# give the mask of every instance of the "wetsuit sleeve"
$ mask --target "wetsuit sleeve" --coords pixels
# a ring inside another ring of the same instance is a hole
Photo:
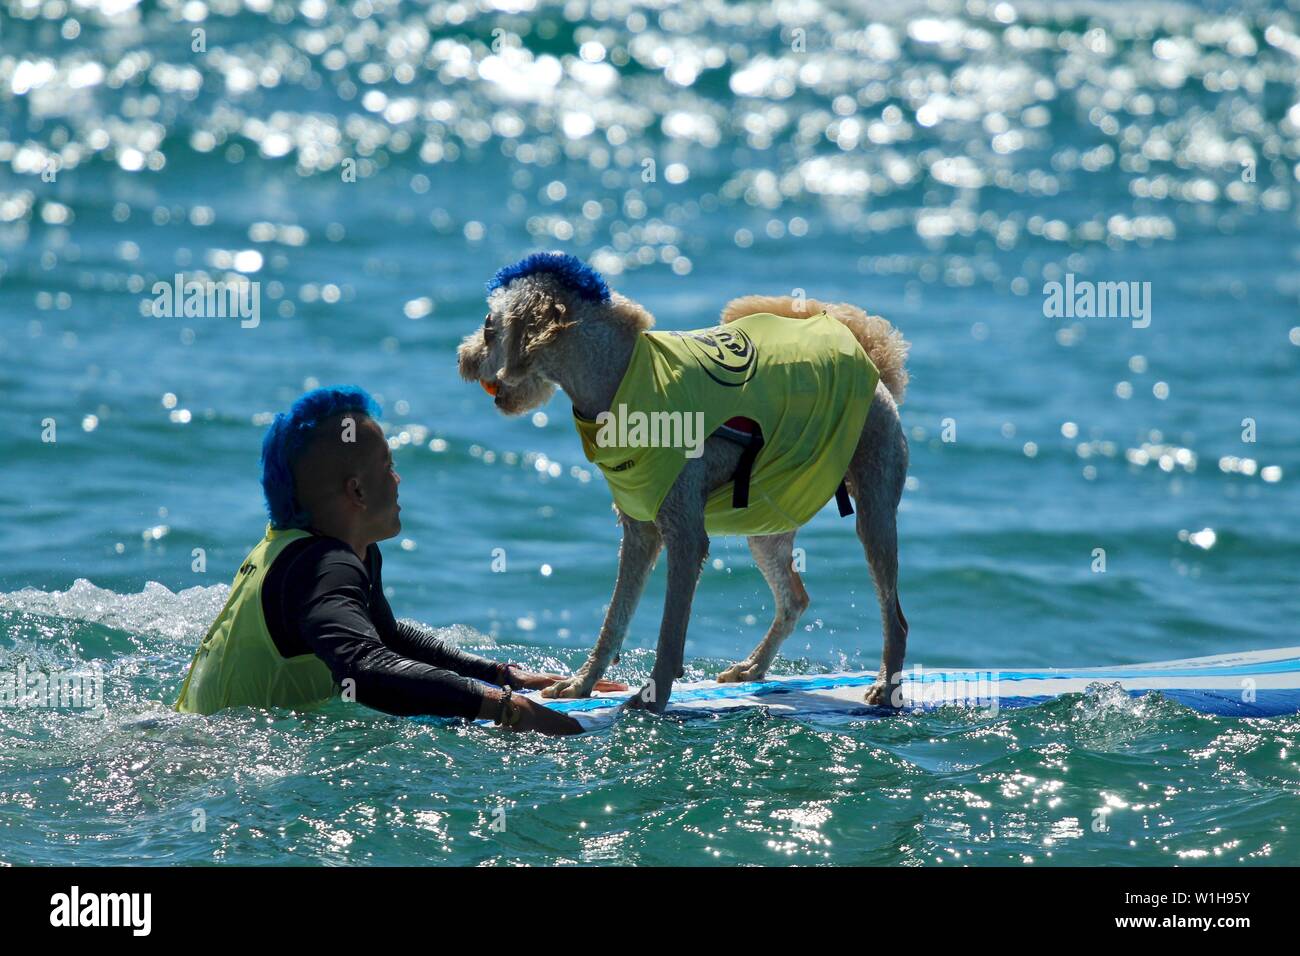
[[[356,701],[395,716],[427,715],[477,718],[483,701],[483,690],[475,683],[450,671],[403,655],[384,645],[368,612],[369,577],[359,559],[352,553],[338,548],[320,556],[310,583],[292,604],[290,611],[298,620],[302,639],[328,666],[336,682],[355,681]]]
[[[461,675],[494,684],[501,684],[501,665],[494,661],[466,652],[439,638],[431,629],[409,621],[397,622],[381,587],[382,559],[375,548],[371,565],[372,573],[377,584],[371,604],[372,616],[377,631],[386,645],[398,653],[433,666],[450,670]]]
[[[382,635],[386,645],[399,653],[435,666],[453,671],[457,674],[499,685],[502,676],[500,663],[464,651],[437,637],[433,631],[408,621],[396,622],[395,628],[391,634]]]

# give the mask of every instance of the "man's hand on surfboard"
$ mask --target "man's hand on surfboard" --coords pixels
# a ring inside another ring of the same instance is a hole
[[[567,678],[562,675],[531,673],[512,669],[512,675],[522,681],[520,685],[523,689],[534,690],[541,690]],[[593,689],[598,692],[620,692],[628,690],[628,685],[620,682],[608,680],[598,680]]]
[[[551,735],[568,735],[582,733],[582,727],[575,719],[568,715],[535,702],[526,696],[508,691],[504,692],[489,689],[485,692],[478,717],[492,721],[498,727],[509,732],[522,732],[533,731]],[[509,704],[503,702],[506,694],[510,695]]]
[[[525,697],[518,697],[514,701],[521,715],[520,723],[506,728],[511,731],[535,731],[550,735],[568,735],[582,733],[582,727],[574,718],[535,702]]]

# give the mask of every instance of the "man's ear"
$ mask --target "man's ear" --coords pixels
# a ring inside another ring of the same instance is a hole
[[[505,365],[498,371],[498,379],[507,384],[514,384],[527,375],[537,350],[554,340],[558,334],[575,323],[569,320],[569,307],[550,291],[540,287],[534,287],[516,296],[504,315],[506,346]]]
[[[365,504],[364,493],[360,479],[355,475],[346,478],[344,491],[347,499],[350,503],[362,506]]]

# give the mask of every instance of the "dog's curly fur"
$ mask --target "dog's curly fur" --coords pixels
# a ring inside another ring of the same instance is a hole
[[[654,326],[653,316],[642,306],[616,292],[597,302],[566,286],[564,270],[590,269],[573,257],[552,253],[556,266],[548,269],[545,256],[529,258],[530,268],[491,288],[484,325],[464,339],[457,352],[461,377],[489,386],[502,413],[518,415],[544,404],[560,386],[585,418],[607,410],[627,368],[638,335]],[[825,311],[851,330],[881,374],[874,398],[845,480],[856,505],[856,526],[877,591],[882,620],[883,650],[879,678],[864,698],[869,704],[898,706],[897,691],[906,648],[907,625],[898,599],[896,513],[906,474],[909,453],[897,410],[909,381],[905,365],[908,343],[887,321],[850,304],[782,296],[750,295],[728,301],[720,316],[724,323],[761,311],[798,319]],[[663,710],[675,678],[680,677],[691,604],[709,542],[704,526],[704,506],[710,492],[731,480],[741,453],[738,444],[710,436],[700,458],[688,460],[653,521],[643,522],[618,514],[624,531],[614,592],[596,646],[577,674],[547,689],[547,696],[586,697],[616,656],[660,548],[669,551],[668,589],[651,680],[628,704]],[[792,566],[793,532],[748,538],[755,560],[772,590],[777,610],[766,635],[745,660],[726,669],[717,678],[723,682],[761,679],[810,601],[799,574]]]

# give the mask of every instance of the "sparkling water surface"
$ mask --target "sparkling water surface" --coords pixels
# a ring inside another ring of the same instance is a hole
[[[900,516],[900,595],[911,625],[909,664],[979,668],[1118,664],[1299,644],[1300,531],[1300,9],[1293,4],[897,3],[390,3],[0,0],[0,488],[0,671],[104,668],[107,715],[0,709],[0,863],[535,864],[1267,865],[1300,863],[1300,717],[1240,720],[1199,715],[1154,694],[1134,700],[1108,687],[994,717],[958,708],[888,719],[782,719],[760,711],[699,720],[634,716],[576,739],[511,738],[478,726],[420,724],[337,704],[307,715],[239,710],[204,719],[169,711],[192,653],[264,523],[256,456],[269,418],[312,385],[355,381],[379,396],[402,484],[404,531],[382,547],[393,608],[480,653],[567,672],[586,657],[613,585],[618,539],[603,478],[585,461],[562,394],[535,414],[507,420],[456,374],[454,348],[484,315],[483,284],[497,268],[539,248],[576,252],[671,330],[712,325],[728,298],[761,291],[851,301],[896,323],[912,343],[905,421],[913,458]],[[874,669],[880,618],[858,540],[830,507],[800,533],[812,603],[774,672]],[[707,679],[754,646],[771,618],[771,597],[742,540],[714,539],[687,641],[687,679]],[[260,319],[152,316],[152,287],[176,276],[260,283]],[[1150,283],[1150,320],[1045,316],[1045,284],[1075,281]],[[665,586],[660,562],[612,676],[632,682],[648,676]]]

